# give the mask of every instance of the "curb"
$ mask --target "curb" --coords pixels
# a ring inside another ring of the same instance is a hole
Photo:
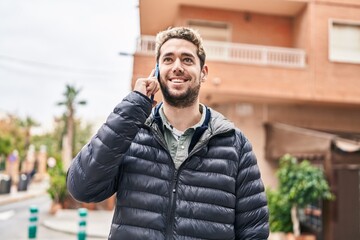
[[[64,226],[63,222],[59,221],[51,220],[46,220],[42,222],[41,225],[47,228],[52,230],[69,234],[76,235],[78,234],[78,232],[76,228],[68,227],[64,227]],[[104,234],[98,233],[93,232],[88,229],[87,228],[86,235],[88,237],[103,239],[107,239],[108,238],[108,234]],[[74,221],[69,221],[68,224],[71,224],[77,226],[78,222]]]
[[[22,194],[19,196],[13,196],[10,194],[9,194],[2,196],[0,194],[0,206],[17,202],[30,199],[33,198],[44,195],[47,195],[47,192],[40,192],[36,193],[26,193]]]
[[[41,222],[41,225],[47,228],[52,230],[70,234],[77,235],[79,230],[79,218],[77,210],[63,209],[58,211],[55,215]],[[108,239],[112,218],[112,212],[98,210],[94,211],[89,211],[87,220],[86,231],[86,236],[89,237],[103,239]]]

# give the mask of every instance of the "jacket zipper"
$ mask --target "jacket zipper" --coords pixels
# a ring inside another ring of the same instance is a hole
[[[171,189],[169,201],[169,206],[167,214],[167,221],[166,231],[165,235],[167,240],[172,240],[173,236],[173,227],[175,219],[175,212],[176,198],[176,194],[178,171],[175,167],[175,165],[172,160],[172,162],[173,166],[175,170],[174,170],[171,182]],[[166,144],[164,140],[158,132],[157,129],[152,128],[155,137],[163,148],[168,151],[167,148]],[[169,151],[168,153],[171,159],[171,157]]]
[[[175,169],[174,173],[173,174],[173,178],[171,184],[171,190],[172,188],[170,195],[170,202],[169,206],[167,224],[168,222],[166,234],[167,238],[167,239],[171,240],[173,237],[173,227],[175,220],[175,210],[176,200],[177,188],[177,184],[178,170]]]
[[[208,141],[206,141],[196,147],[196,149],[194,148],[187,158],[181,165],[178,170],[175,167],[171,184],[170,202],[169,206],[167,222],[168,223],[166,231],[166,239],[171,240],[173,239],[173,230],[175,219],[175,212],[176,206],[177,192],[178,176],[180,171],[183,167],[188,159],[190,159],[190,156],[203,147]]]

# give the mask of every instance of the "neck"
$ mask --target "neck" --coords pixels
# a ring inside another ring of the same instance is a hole
[[[180,131],[184,131],[194,125],[200,121],[202,115],[200,111],[199,110],[199,103],[197,100],[194,104],[188,107],[184,108],[178,108],[171,106],[165,102],[163,103],[163,107],[164,113],[167,119],[171,125],[175,128]]]

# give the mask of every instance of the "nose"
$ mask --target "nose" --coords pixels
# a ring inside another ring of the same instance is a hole
[[[181,74],[185,71],[184,70],[182,66],[181,60],[180,59],[176,59],[174,62],[172,70],[174,74]]]

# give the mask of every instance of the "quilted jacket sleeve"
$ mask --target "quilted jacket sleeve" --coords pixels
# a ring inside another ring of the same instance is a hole
[[[235,219],[236,237],[237,240],[244,239],[248,240],[253,239],[268,239],[269,231],[269,224],[268,220],[269,216],[266,196],[264,192],[264,188],[259,169],[257,164],[257,160],[252,150],[252,147],[249,141],[240,134],[240,140],[241,149],[240,154],[239,171],[237,176],[236,193],[237,197],[236,208],[236,221]]]
[[[132,141],[151,112],[151,103],[150,99],[138,92],[131,92],[114,110],[108,117],[106,121],[92,138],[88,144],[86,144],[73,160],[67,174],[67,186],[68,190],[73,197],[79,201],[88,202],[96,202],[104,200],[116,192],[116,184],[123,154],[127,151]]]

